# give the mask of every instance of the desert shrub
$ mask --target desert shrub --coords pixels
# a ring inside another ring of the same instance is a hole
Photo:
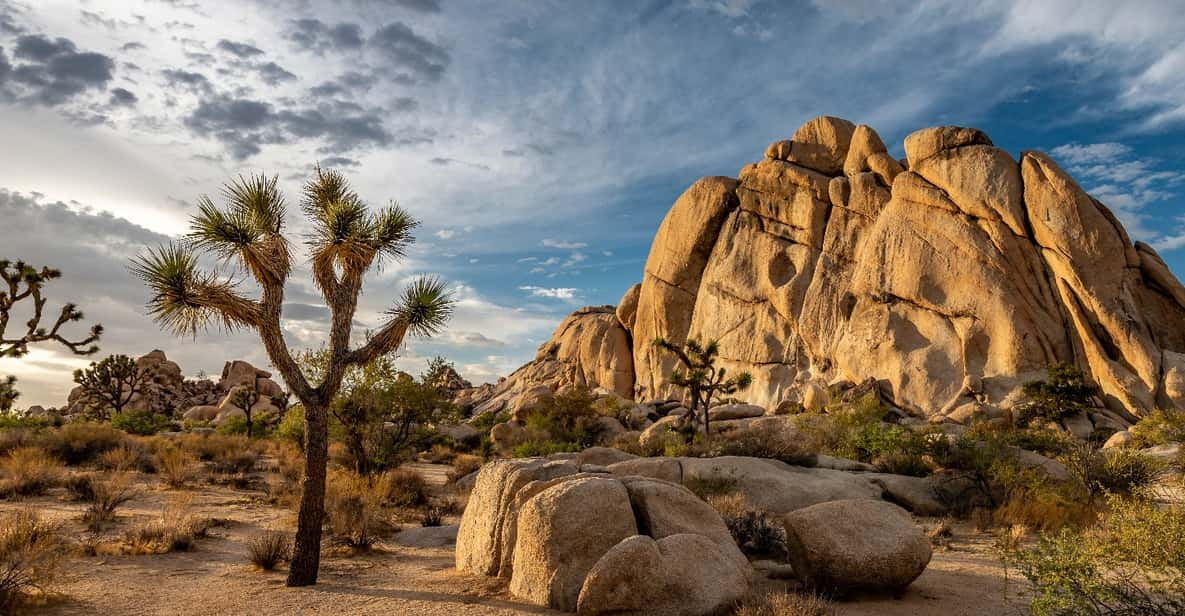
[[[476,417],[469,423],[475,429],[483,433],[488,433],[494,425],[508,421],[512,418],[509,411],[502,411],[497,413],[489,412],[483,414]]]
[[[1090,522],[1095,516],[1097,509],[1095,501],[1077,485],[1055,483],[1032,471],[1020,472],[1020,478],[1011,483],[1004,481],[1004,496],[1000,506],[992,513],[992,522],[1001,527],[1020,526],[1045,532],[1049,532],[1072,526],[1079,526]]]
[[[123,538],[135,552],[141,554],[160,554],[177,551],[189,551],[194,547],[198,538],[204,535],[210,524],[210,520],[198,518],[190,513],[191,496],[175,494],[164,504],[159,517],[137,525],[127,531]]]
[[[385,491],[387,495],[386,502],[396,506],[413,507],[424,505],[428,502],[428,485],[421,475],[412,469],[399,468],[387,472],[379,478],[387,484]]]
[[[792,593],[770,593],[766,594],[756,594],[746,598],[736,606],[733,612],[734,616],[833,616],[837,613],[836,608],[830,600],[814,594]]]
[[[61,462],[38,447],[22,447],[9,452],[0,462],[0,497],[12,495],[29,496],[43,494],[51,488],[58,486],[61,482],[64,470]]]
[[[785,531],[780,521],[775,517],[750,507],[742,494],[734,493],[710,496],[707,501],[721,516],[738,547],[747,555],[781,558],[787,557]]]
[[[479,470],[485,461],[479,456],[468,454],[458,454],[453,460],[452,465],[452,469],[448,474],[448,482],[453,483],[470,474]]]
[[[303,447],[304,439],[304,413],[303,406],[296,404],[286,410],[276,427],[273,433],[276,437],[294,444],[299,447]]]
[[[1185,442],[1185,412],[1177,410],[1171,410],[1157,409],[1134,425],[1130,430],[1137,445],[1141,447],[1150,447],[1175,442]]]
[[[1023,387],[1023,391],[1027,398],[1026,402],[1016,408],[1016,422],[1023,427],[1037,420],[1057,422],[1086,411],[1091,405],[1091,399],[1098,391],[1097,386],[1087,380],[1086,375],[1072,364],[1062,363],[1047,367],[1047,376],[1045,380],[1028,382]]]
[[[227,418],[222,421],[217,428],[217,433],[225,435],[248,435],[248,421],[246,417],[240,417],[236,416]],[[271,435],[272,430],[270,426],[270,415],[264,414],[253,418],[250,424],[251,438],[265,438]]]
[[[24,427],[0,427],[0,456],[6,455],[13,450],[22,447],[35,445],[35,434],[34,430]]]
[[[420,518],[420,523],[422,527],[438,527],[443,524],[443,520],[446,514],[446,508],[438,505],[433,505],[426,508]]]
[[[795,466],[814,467],[817,460],[816,454],[806,449],[791,431],[774,431],[743,428],[717,437],[713,443],[712,454],[716,456],[744,456],[775,459]]]
[[[95,477],[91,483],[92,497],[87,508],[83,512],[82,520],[91,532],[101,532],[107,524],[115,519],[118,508],[125,504],[138,495],[132,484],[130,476],[125,473],[115,473],[108,477],[102,478]]]
[[[1029,609],[1038,616],[1137,614],[1154,616],[1185,613],[1185,511],[1179,506],[1161,508],[1151,503],[1112,497],[1109,502],[1111,512],[1102,516],[1098,526],[1082,530],[1067,528],[1055,534],[1043,537],[1032,547],[1012,553],[1010,560],[1033,585],[1033,598]]]
[[[569,453],[581,451],[583,448],[578,443],[570,442],[560,442],[538,438],[526,441],[515,446],[512,450],[512,456],[518,458],[541,457],[551,455],[557,453]]]
[[[422,459],[429,463],[438,464],[450,464],[457,455],[457,453],[451,446],[440,443],[434,443],[428,451],[424,453]]]
[[[101,469],[119,472],[125,472],[139,469],[143,459],[143,450],[129,442],[100,454],[96,460],[96,465]]]
[[[111,418],[111,426],[131,434],[146,436],[150,436],[169,429],[172,424],[171,420],[164,415],[146,410],[128,410],[113,414]]]
[[[1126,495],[1148,489],[1166,472],[1167,468],[1161,460],[1143,454],[1137,450],[1118,448],[1103,450],[1096,449],[1086,443],[1081,443],[1072,447],[1067,454],[1060,458],[1067,468],[1091,495],[1097,496],[1106,493],[1114,493]]]
[[[255,566],[264,571],[274,570],[280,563],[290,559],[294,539],[287,533],[275,530],[267,530],[256,535],[249,540],[247,545],[249,559]]]
[[[194,479],[197,472],[197,460],[191,453],[177,446],[167,446],[160,449],[156,456],[156,466],[162,478],[166,484],[173,488],[181,488]]]
[[[61,561],[63,542],[59,525],[42,519],[32,509],[0,513],[0,613],[12,614],[32,595],[45,594],[55,578]]]
[[[259,442],[240,435],[207,434],[203,435],[193,434],[179,440],[180,446],[194,455],[200,460],[208,463],[210,470],[218,474],[225,475],[245,474],[253,471],[260,458],[264,445]]]
[[[54,430],[48,430],[41,434],[37,440],[40,447],[69,465],[78,465],[96,462],[100,455],[125,444],[129,439],[126,433],[105,424],[82,422],[66,424]]]
[[[601,416],[595,407],[596,397],[589,389],[581,387],[572,387],[561,391],[524,417],[525,428],[531,440],[541,449],[548,449],[547,442],[555,442],[557,451],[576,451],[593,446],[601,435],[601,430],[598,422]]]
[[[89,502],[93,500],[95,496],[94,487],[95,475],[90,473],[69,475],[63,483],[71,500],[82,502]]]
[[[344,470],[334,469],[328,473],[326,492],[326,509],[330,533],[338,541],[348,546],[359,549],[369,549],[379,536],[390,529],[389,521],[382,507],[383,503],[388,501],[391,482],[380,476],[367,476]]]

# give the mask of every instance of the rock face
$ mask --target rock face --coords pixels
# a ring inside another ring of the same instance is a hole
[[[825,591],[898,591],[906,587],[924,571],[932,554],[929,540],[904,510],[892,504],[879,501],[855,500],[827,502],[796,511],[784,517],[788,548],[796,575],[806,584]]]
[[[885,397],[914,415],[946,417],[958,408],[954,423],[1004,410],[1021,401],[1022,383],[1043,377],[1047,365],[1072,362],[1100,385],[1105,406],[1087,419],[1119,429],[1154,408],[1185,405],[1185,290],[1150,246],[1132,242],[1115,217],[1044,153],[1022,152],[1018,161],[973,128],[941,127],[920,130],[905,138],[905,165],[891,157],[874,129],[825,116],[809,121],[789,139],[771,144],[764,160],[744,167],[737,178],[709,177],[697,181],[678,198],[657,231],[639,286],[626,293],[616,317],[606,309],[585,309],[568,318],[533,363],[518,371],[507,388],[543,382],[600,384],[637,401],[676,395],[668,381],[674,360],[655,352],[651,342],[657,335],[678,343],[690,338],[719,340],[722,367],[751,372],[754,385],[738,397],[769,409],[787,400],[814,404],[817,397],[802,394],[838,382],[877,382]]]
[[[456,560],[458,569],[475,574],[509,578],[510,592],[529,602],[546,607],[589,614],[714,614],[733,603],[747,592],[753,570],[716,512],[681,485],[653,478],[588,471],[593,465],[585,465],[582,473],[572,460],[515,459],[490,462],[479,472],[457,535]]]

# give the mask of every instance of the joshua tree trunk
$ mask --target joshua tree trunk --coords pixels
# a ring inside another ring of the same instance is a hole
[[[323,403],[304,403],[306,428],[305,433],[305,469],[294,550],[287,580],[287,586],[306,586],[316,584],[318,575],[322,532],[325,514],[324,505],[328,449],[327,410]]]

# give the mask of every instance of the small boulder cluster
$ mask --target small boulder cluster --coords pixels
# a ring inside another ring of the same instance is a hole
[[[855,480],[844,484],[841,471],[802,469],[813,478],[795,477],[792,468],[765,460],[742,458],[711,460],[668,458],[636,458],[614,450],[595,448],[580,453],[542,458],[501,460],[489,463],[478,474],[457,536],[456,565],[463,572],[506,579],[511,594],[533,604],[587,615],[703,615],[724,612],[749,593],[757,574],[719,514],[680,482],[722,473],[747,479],[753,495],[769,494],[768,510],[786,512],[783,519],[791,565],[802,584],[828,592],[900,592],[923,572],[931,557],[929,541],[900,507],[879,499],[881,493],[872,482]],[[783,473],[783,481],[768,482]]]
[[[188,421],[210,421],[212,426],[218,426],[231,418],[247,418],[247,410],[251,411],[253,417],[269,416],[276,419],[283,411],[286,406],[287,396],[282,387],[271,379],[271,373],[256,368],[245,361],[235,360],[226,363],[216,389],[222,396],[217,403],[191,406],[182,414],[182,419]],[[240,408],[239,404],[250,404],[249,409]]]

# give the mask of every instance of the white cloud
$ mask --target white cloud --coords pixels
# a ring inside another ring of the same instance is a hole
[[[533,297],[537,297],[557,299],[568,301],[578,301],[580,289],[574,288],[553,288],[533,286],[519,286],[520,290],[526,291]]]
[[[457,232],[452,229],[443,229],[435,232],[434,236],[443,240],[447,240],[451,239],[456,236]]]
[[[551,248],[567,250],[578,249],[587,247],[587,243],[552,239],[548,238],[541,241],[541,246]]]

